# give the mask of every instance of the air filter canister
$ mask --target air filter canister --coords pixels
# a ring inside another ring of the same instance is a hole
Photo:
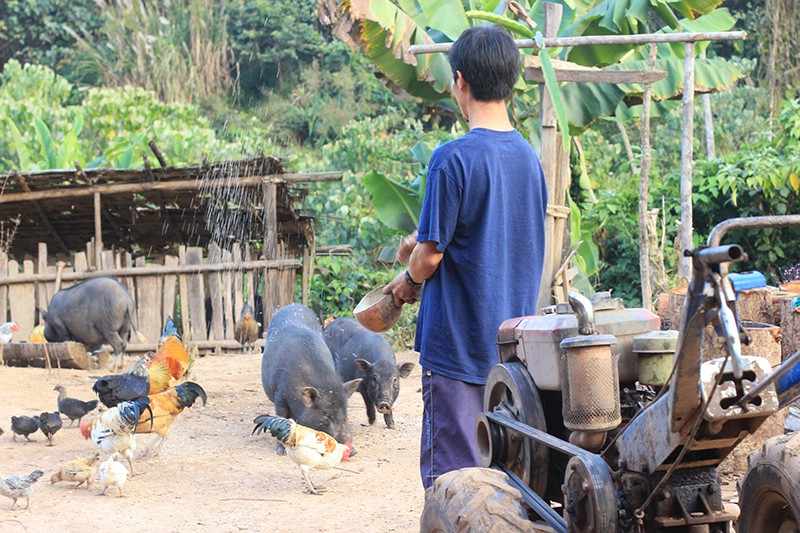
[[[617,427],[621,422],[619,389],[618,356],[612,354],[611,346],[618,342],[614,335],[586,335],[564,339],[560,344],[562,351],[561,360],[562,383],[566,384],[563,390],[563,416],[565,427],[574,431],[603,431]]]

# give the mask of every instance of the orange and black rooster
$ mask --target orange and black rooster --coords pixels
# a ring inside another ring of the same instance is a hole
[[[157,394],[177,385],[186,374],[190,364],[190,357],[183,343],[172,318],[168,317],[162,332],[159,349],[151,358],[149,369],[150,381],[150,395]]]
[[[207,399],[207,395],[201,386],[193,382],[187,382],[149,397],[150,416],[145,413],[140,417],[134,433],[156,433],[158,437],[156,446],[151,453],[152,442],[143,455],[157,455],[161,447],[168,437],[170,428],[176,417],[187,407],[191,407],[199,396],[205,406]]]
[[[150,386],[148,368],[151,356],[147,354],[135,362],[127,372],[117,375],[110,375],[99,377],[93,386],[93,390],[98,396],[101,403],[110,409],[123,401],[133,401],[150,393]]]
[[[348,460],[350,453],[350,443],[342,444],[326,433],[297,424],[294,420],[265,414],[255,417],[253,435],[268,431],[280,442],[285,446],[287,454],[292,461],[299,466],[309,492],[313,494],[320,494],[309,478],[308,471],[314,469],[330,469],[338,466],[340,462]]]
[[[236,325],[234,334],[235,338],[243,347],[246,353],[251,353],[254,349],[254,344],[258,337],[258,332],[260,324],[255,320],[252,307],[248,304],[244,304],[241,313],[240,318]]]

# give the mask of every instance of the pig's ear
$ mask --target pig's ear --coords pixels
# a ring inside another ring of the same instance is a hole
[[[310,407],[316,402],[319,397],[319,393],[317,389],[313,387],[304,387],[302,392],[303,398],[303,402],[306,407]]]
[[[400,377],[404,378],[408,377],[408,376],[415,366],[413,362],[408,362],[398,366],[398,372]]]
[[[352,395],[357,389],[362,380],[361,377],[353,380],[346,382],[344,384],[345,391],[348,397]]]
[[[363,359],[358,359],[354,360],[359,373],[363,376],[367,376],[370,374],[372,367],[371,363]]]

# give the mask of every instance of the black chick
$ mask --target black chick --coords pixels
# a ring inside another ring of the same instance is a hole
[[[12,440],[16,442],[16,435],[24,436],[28,441],[32,441],[29,436],[29,435],[38,431],[39,427],[36,417],[21,416],[17,417],[12,415],[11,420]]]
[[[83,401],[73,398],[67,397],[67,389],[61,384],[54,386],[54,390],[59,392],[57,401],[58,405],[58,411],[70,419],[70,428],[77,419],[80,427],[82,417],[96,408],[99,400]]]
[[[42,412],[37,418],[39,427],[47,438],[49,442],[48,446],[53,446],[53,437],[57,431],[62,428],[62,420],[59,412],[57,411],[52,413]]]
[[[150,382],[148,368],[152,356],[146,355],[141,358],[125,373],[117,375],[110,375],[99,377],[93,386],[93,391],[98,395],[99,401],[109,408],[113,408],[119,403],[126,401],[132,401],[138,398],[149,396]]]

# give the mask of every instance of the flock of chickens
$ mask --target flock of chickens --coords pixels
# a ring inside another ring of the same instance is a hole
[[[12,441],[18,436],[31,440],[30,435],[41,429],[52,447],[54,435],[62,428],[61,414],[70,419],[71,426],[77,419],[82,435],[91,440],[98,449],[87,456],[71,461],[52,474],[50,483],[77,482],[76,487],[86,484],[87,490],[91,485],[102,454],[107,457],[99,466],[99,478],[105,494],[109,487],[117,487],[120,497],[124,485],[129,477],[128,469],[117,459],[124,458],[130,469],[130,475],[134,475],[134,453],[137,449],[136,434],[153,433],[157,436],[140,456],[157,455],[169,435],[170,428],[176,417],[187,407],[191,407],[199,397],[205,406],[208,397],[202,387],[192,381],[183,381],[190,367],[191,360],[172,319],[168,318],[164,327],[157,352],[148,354],[137,360],[126,373],[97,377],[93,389],[103,406],[97,417],[83,422],[82,418],[98,407],[98,400],[84,401],[69,397],[64,386],[56,385],[58,411],[33,417],[17,416],[11,418]],[[44,473],[40,470],[35,470],[26,476],[10,476],[0,479],[0,493],[13,500],[12,509],[16,507],[18,499],[25,498],[27,509],[34,484]]]
[[[98,399],[85,401],[69,397],[64,385],[56,385],[58,411],[51,413],[44,412],[37,416],[15,416],[11,418],[12,441],[18,436],[31,440],[30,435],[40,430],[48,438],[48,446],[53,446],[54,435],[62,428],[62,415],[70,419],[70,428],[77,419],[82,435],[93,442],[97,449],[85,457],[78,458],[64,465],[51,475],[51,484],[74,481],[76,489],[84,484],[89,489],[99,470],[99,480],[104,496],[110,487],[116,487],[121,498],[123,486],[134,473],[134,461],[137,448],[136,434],[153,433],[157,436],[138,456],[157,455],[169,435],[170,428],[177,416],[199,398],[206,404],[207,394],[198,383],[185,380],[192,361],[170,316],[163,329],[157,352],[144,355],[122,374],[97,377],[93,387]],[[285,449],[287,456],[299,466],[309,493],[318,494],[309,477],[309,470],[334,468],[350,456],[349,445],[339,443],[328,434],[299,425],[293,420],[271,415],[259,415],[254,421],[253,435],[270,432]],[[33,486],[45,472],[35,470],[26,476],[0,477],[0,494],[13,500],[12,509],[16,508],[18,499],[24,498],[28,509]],[[252,351],[258,330],[251,307],[245,306],[236,329],[236,337],[248,353]],[[0,343],[8,343],[17,326],[14,322],[0,325]],[[95,410],[102,403],[98,416],[84,422],[82,418]],[[128,468],[121,462],[120,457],[126,461]],[[98,465],[103,455],[106,459]]]

